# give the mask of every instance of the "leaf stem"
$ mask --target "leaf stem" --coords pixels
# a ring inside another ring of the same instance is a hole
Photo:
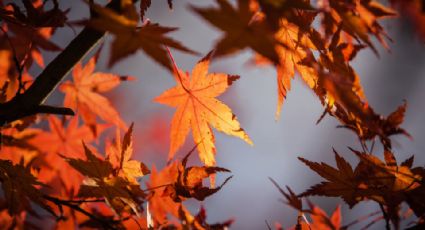
[[[183,89],[189,94],[191,94],[191,92],[186,87],[184,84],[181,76],[176,63],[173,57],[169,48],[167,47],[165,47],[171,60],[175,74]]]

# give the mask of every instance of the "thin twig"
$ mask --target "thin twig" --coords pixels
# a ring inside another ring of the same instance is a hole
[[[360,143],[363,151],[366,153],[370,153],[368,150],[367,146],[364,141],[359,138]]]
[[[140,230],[142,230],[143,229],[141,225],[137,220],[138,219],[136,219],[132,216],[131,218],[136,224]]]
[[[375,143],[376,142],[375,139],[375,137],[372,141],[370,149],[371,154],[372,153],[374,149]]]
[[[384,218],[383,216],[378,216],[361,229],[361,230],[365,230],[372,226],[374,224],[378,222]]]
[[[390,224],[390,222],[388,214],[385,209],[385,207],[381,204],[379,204],[381,210],[383,214],[383,218],[385,219],[386,230],[390,230],[391,229]]]
[[[272,230],[271,226],[270,225],[267,220],[265,220],[265,224],[266,224],[268,230]]]
[[[378,210],[379,211],[376,211],[364,216],[362,216],[347,224],[340,228],[343,229],[347,229],[353,225],[357,224],[369,218],[379,214],[382,212]]]
[[[105,199],[94,199],[90,200],[62,200],[69,203],[80,204],[86,203],[90,203],[105,202]]]
[[[159,186],[153,187],[146,189],[142,190],[145,192],[152,191],[160,188],[165,187],[172,185],[172,183],[167,184],[161,185]]]
[[[112,229],[110,230],[116,229],[113,225],[116,223],[114,222],[118,223],[120,221],[111,221],[100,218],[87,211],[82,208],[77,204],[75,204],[66,200],[62,200],[57,198],[46,195],[44,195],[43,198],[53,203],[58,206],[61,211],[62,207],[62,206],[66,206],[72,209],[73,210],[81,213],[93,220],[97,221],[100,224],[106,229]]]

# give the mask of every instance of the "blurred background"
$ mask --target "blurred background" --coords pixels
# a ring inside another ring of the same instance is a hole
[[[254,142],[253,148],[239,139],[216,132],[217,165],[231,170],[234,177],[221,191],[204,201],[210,223],[235,218],[233,229],[266,229],[265,220],[270,223],[279,222],[285,227],[292,226],[296,221],[297,212],[279,201],[282,197],[267,177],[271,177],[282,186],[288,185],[297,193],[302,192],[310,186],[321,181],[320,177],[310,170],[297,159],[298,155],[313,161],[324,161],[334,166],[332,147],[354,164],[358,161],[346,146],[361,149],[355,135],[348,130],[336,128],[338,124],[334,118],[327,116],[319,125],[315,124],[323,111],[319,101],[297,76],[284,104],[280,120],[275,120],[277,96],[276,74],[274,69],[250,66],[246,63],[252,55],[250,50],[214,62],[210,67],[210,72],[223,72],[242,76],[220,99],[232,108],[244,128]],[[403,127],[414,137],[413,141],[401,136],[393,137],[396,156],[400,162],[415,153],[415,165],[423,165],[425,161],[424,151],[425,143],[425,46],[402,20],[389,19],[389,23],[383,23],[393,40],[390,53],[381,48],[379,58],[369,50],[362,51],[352,64],[360,76],[370,103],[379,114],[387,115],[407,99],[408,109]],[[109,70],[106,66],[109,55],[108,44],[103,49],[96,71],[135,76],[138,80],[131,82],[125,82],[113,92],[109,96],[127,123],[135,122],[135,138],[136,158],[141,160],[149,166],[164,167],[168,153],[169,137],[169,126],[175,109],[155,103],[152,99],[167,89],[175,85],[172,75],[141,52],[124,59]],[[150,20],[168,26],[181,28],[176,32],[172,33],[172,37],[203,55],[210,51],[221,34],[207,23],[188,10],[188,4],[199,6],[211,6],[216,4],[210,0],[174,0],[174,10],[169,10],[165,1],[153,1],[147,15]],[[351,211],[347,205],[342,205],[342,223],[346,224],[359,217],[378,210],[378,206],[371,202],[363,205],[357,205]],[[89,14],[87,5],[82,1],[59,1],[62,8],[72,8],[68,15],[71,20],[87,18]],[[201,56],[194,56],[172,51],[177,64],[181,69],[190,71]],[[66,27],[58,31],[52,40],[64,48],[81,28],[72,29]],[[341,201],[340,199],[315,197],[310,199],[330,214]],[[176,158],[182,158],[194,145],[192,137],[188,137],[185,145]],[[50,104],[61,104],[63,96],[57,92],[50,100]],[[46,63],[58,54],[46,53]],[[383,221],[371,227],[373,229],[382,229]],[[200,205],[190,203],[191,210],[195,211]],[[381,148],[374,148],[377,155],[382,157]],[[194,164],[200,164],[195,154],[192,158]],[[220,184],[226,175],[219,175],[217,180]],[[31,73],[35,77],[41,69],[34,69]],[[353,228],[360,228],[369,222],[365,221]],[[113,37],[107,36],[106,43],[111,41]]]

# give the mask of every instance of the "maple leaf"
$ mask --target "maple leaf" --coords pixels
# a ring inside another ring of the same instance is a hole
[[[2,128],[0,135],[0,148],[1,152],[0,157],[2,159],[10,160],[16,164],[22,161],[25,165],[33,160],[38,154],[38,149],[34,145],[30,143],[33,138],[41,132],[41,130],[32,128],[28,128],[21,130],[14,127],[10,127],[8,128]]]
[[[138,215],[142,211],[140,206],[145,196],[144,192],[140,188],[140,184],[131,182],[124,178],[117,176],[113,176],[113,166],[109,161],[101,159],[96,156],[84,145],[86,160],[77,159],[64,157],[65,160],[75,169],[83,175],[87,177],[83,182],[77,195],[82,198],[87,198],[91,197],[104,198],[106,202],[116,214],[120,215],[124,212],[132,212]]]
[[[1,97],[0,101],[3,103],[12,99],[16,94],[19,88],[18,72],[13,60],[14,57],[8,41],[5,41],[4,36],[0,37],[0,45],[1,47],[5,46],[6,49],[0,48],[0,77]],[[28,83],[31,83],[33,79],[28,73],[25,69],[22,75],[22,82],[26,88],[27,85],[28,87]]]
[[[85,179],[79,190],[78,196],[82,198],[87,198],[94,197],[101,198],[103,197],[107,203],[117,215],[122,215],[123,212],[134,213],[139,216],[142,211],[141,207],[145,195],[143,190],[141,190],[139,185],[134,184],[120,177],[115,177],[111,178],[104,178],[101,180],[89,179]]]
[[[229,229],[229,228],[232,224],[235,221],[232,219],[228,220],[221,223],[209,224],[206,222],[207,217],[205,208],[201,205],[199,212],[194,216],[190,215],[190,213],[186,212],[181,208],[179,211],[179,218],[181,222],[181,226],[179,226],[179,229],[188,229],[207,230],[224,230]]]
[[[373,155],[352,150],[361,160],[353,171],[352,166],[335,152],[335,158],[337,165],[336,169],[324,163],[320,163],[311,162],[302,158],[298,158],[314,171],[328,181],[313,186],[299,196],[318,195],[336,197],[341,197],[351,208],[360,201],[367,199],[373,200],[386,207],[386,212],[387,218],[393,222],[396,227],[399,223],[399,217],[398,213],[401,203],[408,199],[409,194],[415,194],[415,192],[423,190],[421,183],[423,174],[414,171],[408,167],[408,164],[398,166],[393,154],[387,150],[384,152],[385,158],[385,162],[383,162]]]
[[[196,64],[192,71],[191,77],[186,73],[180,70],[175,67],[175,77],[177,85],[154,99],[157,102],[173,107],[178,107],[172,121],[171,126],[169,160],[173,157],[177,151],[184,142],[191,128],[192,134],[198,150],[201,161],[210,166],[215,164],[214,153],[215,155],[214,135],[211,130],[211,126],[222,132],[239,138],[252,145],[250,138],[240,126],[239,122],[229,107],[215,98],[224,92],[239,76],[234,76],[222,73],[216,73],[208,74],[208,69],[211,53]]]
[[[5,32],[9,28],[16,35],[11,39],[17,54],[19,60],[23,61],[29,50],[31,50],[31,55],[41,67],[44,64],[38,46],[46,50],[53,51],[57,51],[61,50],[58,46],[48,40],[53,33],[55,27],[63,27],[67,19],[66,14],[70,11],[68,10],[62,11],[59,7],[57,0],[53,0],[53,7],[49,10],[44,9],[47,4],[41,0],[21,0],[22,4],[25,8],[24,13],[18,5],[12,2],[7,4],[6,6],[3,6],[3,2],[0,2],[1,11],[0,16],[3,19],[7,22],[7,26],[2,27]],[[26,64],[29,66],[33,60],[29,59]]]
[[[91,8],[98,14],[98,17],[91,19],[87,24],[98,30],[110,32],[116,36],[112,43],[112,47],[109,62],[109,66],[111,66],[121,59],[141,49],[149,56],[157,62],[172,71],[172,66],[170,61],[167,56],[165,46],[174,48],[181,51],[194,54],[195,52],[187,48],[178,42],[169,37],[165,36],[168,33],[176,30],[176,28],[164,27],[157,24],[152,24],[148,23],[139,27],[138,26],[139,17],[132,1],[122,1],[123,15],[118,14],[112,10],[100,6],[96,4],[90,4]]]
[[[281,108],[288,91],[291,89],[291,81],[294,76],[296,69],[301,77],[307,84],[311,88],[315,88],[317,81],[317,75],[314,69],[305,65],[301,64],[301,61],[307,57],[306,48],[315,49],[315,46],[307,35],[308,34],[302,34],[298,26],[283,19],[280,22],[280,28],[275,34],[276,39],[282,44],[276,47],[277,52],[279,56],[279,62],[276,66],[277,74],[278,96],[278,100],[276,114],[276,119],[278,118],[281,112]],[[257,55],[254,60],[255,64],[259,65],[268,64],[274,64],[266,60],[261,56]]]
[[[63,156],[70,165],[75,169],[85,176],[89,177],[90,178],[100,178],[109,177],[113,170],[112,166],[109,161],[106,161],[97,157],[97,156],[93,154],[91,150],[84,144],[83,144],[85,155],[87,159],[85,160],[70,158]]]
[[[342,127],[347,128],[355,132],[362,142],[379,137],[385,148],[391,149],[391,141],[388,136],[399,134],[403,134],[410,138],[410,135],[400,127],[403,120],[407,104],[402,105],[386,118],[378,114],[369,106],[362,88],[359,77],[350,65],[349,62],[361,46],[351,46],[340,39],[341,26],[329,42],[325,51],[322,51],[317,62],[311,52],[299,63],[305,65],[312,67],[316,73],[317,79],[316,87],[312,88],[315,93],[326,107],[325,112],[321,117],[318,122],[322,119],[325,114],[329,114],[335,117],[342,123]]]
[[[361,1],[345,1],[347,2],[337,1],[322,0],[320,5],[324,6],[322,11],[326,20],[324,20],[322,25],[325,29],[325,31],[334,31],[338,24],[342,24],[345,32],[357,39],[359,39],[365,43],[377,53],[376,49],[369,38],[369,34],[374,35],[384,47],[389,48],[384,38],[387,36],[382,27],[378,22],[378,20],[386,17],[396,16],[396,12],[378,2],[373,0]]]
[[[233,176],[228,177],[220,186],[211,188],[203,185],[203,180],[212,176],[219,172],[230,172],[230,170],[224,168],[211,166],[206,166],[200,167],[196,166],[186,167],[187,163],[189,157],[193,151],[191,151],[185,156],[180,164],[178,164],[177,173],[177,177],[175,181],[170,185],[168,185],[164,191],[164,195],[170,196],[175,202],[181,202],[188,198],[194,198],[200,201],[202,201],[206,198],[219,191]],[[211,179],[211,184],[215,184],[215,178]]]
[[[286,187],[289,192],[285,192],[278,184],[278,183],[271,178],[269,178],[279,191],[285,198],[288,205],[297,210],[298,210],[299,214],[298,222],[296,226],[289,229],[330,229],[328,230],[340,229],[341,225],[341,213],[340,206],[337,207],[331,217],[329,218],[325,212],[317,206],[312,203],[307,199],[310,209],[303,209],[301,197],[297,196],[288,186]],[[312,223],[306,223],[299,219],[305,219],[304,213],[309,213],[313,221]]]
[[[285,198],[287,201],[286,203],[290,206],[300,211],[302,211],[302,202],[300,198],[287,186],[288,193],[283,190],[276,181],[269,177],[269,179],[279,191]]]
[[[44,159],[49,167],[42,170],[40,172],[39,178],[44,182],[49,182],[56,177],[60,178],[64,184],[64,186],[68,191],[72,188],[77,188],[80,184],[83,178],[65,162],[59,154],[68,157],[82,157],[84,153],[81,143],[84,140],[87,144],[95,140],[95,138],[89,127],[85,126],[78,126],[78,116],[72,117],[65,128],[64,124],[56,116],[49,116],[48,119],[50,131],[48,132],[43,132],[31,139],[30,143],[37,147],[41,151],[45,153]],[[105,129],[105,126],[98,126],[99,133]]]
[[[223,168],[206,166],[202,167],[198,167],[194,166],[190,167],[186,167],[186,165],[188,158],[192,152],[189,152],[181,162],[175,161],[170,164],[159,172],[153,166],[150,181],[147,185],[151,191],[148,199],[149,201],[149,209],[155,223],[155,226],[162,225],[167,222],[167,214],[170,214],[182,221],[183,226],[195,224],[197,226],[207,225],[204,219],[194,220],[197,218],[192,216],[182,204],[182,202],[188,198],[194,198],[198,200],[202,200],[220,190],[228,181],[231,177],[227,178],[219,187],[211,188],[203,186],[202,181],[211,175],[220,172],[229,172],[229,170]],[[231,224],[231,221],[227,221],[222,225]],[[183,222],[186,220],[191,220],[188,222]],[[221,226],[220,224],[211,226]],[[197,229],[205,229],[203,228],[194,228]]]
[[[267,22],[274,30],[274,31],[279,30],[281,20],[287,20],[292,23],[304,29],[308,30],[313,20],[316,15],[315,9],[311,5],[310,1],[300,0],[294,0],[290,1],[282,0],[258,0],[258,2],[260,9],[266,16],[265,18]]]
[[[143,217],[132,219],[134,218],[132,218],[128,220],[123,223],[124,227],[124,229],[137,229],[141,227],[139,226],[147,226],[149,227],[147,219],[145,216],[141,216]]]
[[[69,10],[63,11],[59,9],[59,5],[57,0],[53,0],[53,8],[49,10],[45,11],[44,8],[46,4],[41,0],[34,1],[28,0],[21,0],[22,4],[24,5],[26,14],[23,13],[19,7],[19,6],[13,3],[8,4],[13,7],[13,16],[12,20],[8,19],[10,21],[14,23],[19,22],[21,25],[26,26],[38,28],[39,27],[63,27],[67,19],[66,15]]]
[[[386,210],[387,218],[393,222],[394,226],[398,226],[400,221],[399,212],[401,202],[407,201],[407,197],[410,191],[416,190],[424,190],[420,188],[423,180],[423,174],[414,171],[407,165],[398,165],[393,153],[388,150],[384,151],[385,162],[380,161],[378,158],[370,154],[365,154],[352,149],[353,152],[360,158],[361,162],[359,165],[363,164],[362,168],[367,168],[363,173],[363,180],[365,180],[365,184],[369,187],[379,188],[380,193],[374,195],[370,198],[385,206]],[[372,177],[364,175],[374,175]]]
[[[22,212],[18,215],[11,216],[6,209],[0,211],[0,225],[2,230],[11,229],[25,229],[25,227],[29,228],[29,227],[25,222],[26,212]],[[4,200],[3,202],[2,200],[2,206],[3,204]]]
[[[366,196],[370,196],[378,191],[372,191],[372,188],[364,187],[359,179],[359,178],[364,171],[358,170],[354,171],[349,163],[335,151],[334,151],[337,168],[335,168],[324,163],[320,163],[312,162],[300,157],[298,159],[304,163],[319,175],[327,180],[327,181],[313,186],[309,189],[300,195],[301,196],[318,195],[340,197],[351,207],[360,201]]]
[[[250,48],[256,52],[267,58],[272,62],[278,64],[279,62],[279,57],[275,48],[279,43],[276,39],[273,32],[263,20],[256,20],[256,12],[253,12],[250,8],[250,1],[238,0],[237,8],[235,8],[226,0],[216,0],[220,8],[199,8],[191,5],[191,9],[207,21],[212,25],[225,32],[225,35],[216,43],[214,56],[219,57],[230,54],[245,48]]]
[[[133,140],[132,136],[133,128],[133,124],[131,124],[128,130],[125,134],[121,144],[120,139],[120,135],[117,129],[116,138],[114,144],[109,146],[106,151],[107,153],[107,158],[118,172],[125,178],[130,181],[136,183],[136,178],[141,177],[145,175],[150,173],[150,172],[146,165],[141,162],[135,160],[131,160],[131,156],[133,155]]]
[[[296,69],[302,78],[310,88],[315,87],[317,79],[316,73],[313,69],[299,63],[307,56],[307,55],[303,47],[311,48],[315,47],[309,39],[304,35],[300,35],[299,29],[292,23],[282,21],[281,29],[276,34],[276,36],[286,47],[280,46],[278,49],[279,56],[281,61],[277,67],[278,97],[278,104],[276,114],[277,118],[280,114],[281,108],[284,98],[286,98],[287,91],[290,90],[290,82],[294,75],[294,70]]]
[[[151,5],[151,0],[141,0],[140,3],[140,17],[142,21],[143,21],[145,14],[148,9]]]
[[[32,128],[29,126],[35,123],[36,117],[32,116],[33,117],[29,117],[9,123],[1,128],[0,133],[0,152],[1,150],[0,158],[6,160],[11,160],[15,165],[22,162],[25,166],[32,162],[39,154],[37,147],[31,143],[31,140],[39,134],[41,130],[36,128]]]
[[[334,36],[327,48],[328,51],[324,54],[320,54],[320,59],[316,66],[316,70],[318,73],[318,80],[317,85],[326,92],[321,92],[316,89],[316,93],[321,99],[325,98],[325,105],[331,110],[338,110],[339,108],[334,104],[336,104],[358,116],[361,114],[357,111],[369,110],[367,102],[360,82],[360,78],[349,64],[347,59],[345,58],[344,51],[347,47],[347,43],[340,43],[340,29]]]
[[[55,32],[54,28],[50,27],[36,28],[28,27],[17,24],[7,24],[7,29],[14,35],[9,37],[13,46],[15,50],[15,54],[21,65],[24,64],[29,68],[32,64],[34,60],[40,67],[44,67],[44,59],[41,53],[41,50],[50,51],[54,52],[63,50],[57,45],[53,42],[49,40]]]
[[[335,230],[342,229],[341,226],[342,217],[341,216],[341,206],[339,205],[336,207],[334,211],[330,217],[318,206],[311,203],[309,203],[311,211],[310,216],[312,218],[311,229],[330,230]]]
[[[354,81],[347,77],[334,73],[320,73],[319,78],[318,85],[326,90],[325,100],[328,107],[327,112],[332,115],[338,118],[343,125],[342,127],[348,128],[356,133],[362,141],[371,140],[376,137],[379,137],[385,148],[391,149],[391,141],[388,136],[399,134],[402,134],[408,137],[410,137],[409,133],[402,128],[400,126],[403,121],[406,108],[406,103],[400,106],[392,113],[388,117],[384,117],[376,113],[370,105],[362,99],[364,96],[359,84],[357,80],[359,78],[354,74]]]
[[[1,49],[0,52],[0,85],[2,89],[2,96],[1,101],[2,103],[7,101],[11,99],[15,95],[18,88],[18,84],[19,84],[16,78],[15,71],[16,73],[16,67],[13,63],[13,59],[12,52],[10,49]],[[7,42],[5,38],[4,39],[2,35],[0,42],[1,46],[8,46],[4,44]]]
[[[143,20],[146,12],[151,5],[152,1],[153,0],[141,0],[140,3],[140,16],[143,23]],[[173,8],[173,4],[172,0],[167,0],[168,6],[171,11]]]
[[[51,208],[46,204],[42,194],[40,190],[35,186],[45,186],[35,178],[30,171],[30,167],[25,167],[21,164],[12,164],[12,162],[7,160],[0,160],[0,180],[2,187],[4,196],[6,200],[7,205],[9,214],[12,215],[18,214],[25,210],[32,210],[29,202],[33,202],[41,207],[51,212]]]
[[[425,180],[422,178],[425,178],[425,168],[423,167],[416,167],[411,169],[412,172],[416,175],[421,175],[419,176],[423,179],[419,181],[420,186],[406,192],[406,197],[405,201],[407,202],[409,206],[417,217],[423,217],[425,214],[425,200],[423,196],[425,192]],[[405,166],[411,168],[413,163],[413,156],[402,163],[401,162],[401,166]]]
[[[309,214],[309,215],[312,220],[311,222],[308,222],[304,214],[300,213],[297,219],[297,224],[287,229],[290,230],[334,230],[347,229],[347,227],[341,227],[341,208],[339,204],[334,211],[330,217],[318,206],[309,201],[308,202],[310,209],[304,211]],[[283,228],[275,228],[279,229],[283,230]]]
[[[388,150],[384,151],[385,162],[383,162],[376,157],[372,155],[359,152],[352,149],[352,150],[360,159],[362,163],[366,165],[370,165],[375,171],[374,171],[377,178],[381,178],[378,182],[383,184],[387,187],[394,191],[408,191],[419,187],[419,183],[422,179],[420,175],[415,175],[407,165],[400,165],[399,167],[393,153]]]
[[[160,171],[157,170],[155,166],[152,166],[152,170],[149,182],[146,183],[148,188],[152,190],[148,198],[149,208],[149,212],[157,226],[167,222],[167,214],[170,214],[175,217],[179,218],[179,209],[180,203],[174,202],[170,196],[164,195],[164,192],[167,186],[170,185],[176,181],[178,176],[178,162],[173,162],[165,167]]]
[[[119,115],[119,114],[108,99],[99,93],[104,93],[113,89],[123,81],[131,80],[131,77],[121,76],[113,74],[98,72],[94,72],[96,61],[96,57],[92,57],[84,67],[80,63],[75,66],[73,72],[73,82],[69,81],[64,82],[60,87],[60,90],[65,93],[64,104],[65,107],[70,107],[79,114],[80,114],[85,123],[91,127],[95,134],[97,134],[96,127],[96,116],[98,116],[102,119],[117,126],[122,129],[126,129],[126,125]]]

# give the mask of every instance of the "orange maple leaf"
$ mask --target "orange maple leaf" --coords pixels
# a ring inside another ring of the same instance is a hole
[[[224,92],[233,81],[237,80],[240,76],[235,76],[222,73],[216,73],[208,74],[208,70],[211,54],[208,54],[205,58],[201,59],[193,69],[191,76],[175,67],[175,77],[177,82],[176,86],[166,91],[155,99],[155,101],[173,107],[177,107],[177,110],[173,118],[171,126],[171,141],[169,155],[170,160],[184,142],[188,133],[191,128],[193,137],[198,149],[200,160],[207,165],[214,165],[215,161],[214,154],[215,154],[214,135],[211,130],[211,126],[224,133],[241,138],[249,144],[253,144],[250,138],[240,126],[239,122],[229,107],[215,98]]]
[[[11,37],[12,44],[15,48],[18,60],[25,60],[25,66],[30,67],[34,60],[40,67],[44,67],[45,64],[43,56],[41,52],[42,50],[54,52],[61,51],[61,48],[50,40],[53,35],[55,31],[53,28],[46,27],[44,28],[34,29],[21,26],[14,24],[8,24],[8,29],[16,35]]]
[[[150,173],[148,167],[143,163],[136,160],[131,159],[133,154],[133,140],[132,136],[133,130],[133,124],[131,124],[128,130],[125,134],[121,143],[120,138],[120,133],[118,129],[116,133],[116,138],[114,143],[108,145],[106,151],[108,160],[117,172],[117,174],[121,175],[129,181],[137,184],[136,178],[141,177],[145,175]]]
[[[336,207],[334,211],[330,217],[319,207],[315,205],[312,205],[312,210],[311,217],[313,221],[312,224],[312,229],[318,229],[327,230],[340,229],[341,227],[341,206],[339,205]]]
[[[298,158],[314,171],[327,180],[313,186],[298,196],[305,196],[316,195],[334,197],[341,197],[351,208],[359,202],[366,199],[375,201],[380,204],[387,206],[389,212],[395,212],[403,200],[404,195],[421,188],[420,182],[423,176],[415,170],[411,168],[411,164],[405,163],[398,165],[393,153],[388,150],[384,151],[385,159],[385,163],[375,156],[368,153],[364,153],[351,149],[360,160],[359,164],[354,168],[334,150],[337,169],[325,163],[312,162],[300,157]]]
[[[13,59],[14,58],[13,53],[11,49],[0,49],[0,78],[1,96],[0,100],[2,103],[11,99],[16,95],[18,88],[19,90],[18,72],[14,64]],[[22,79],[23,84],[27,87],[28,85],[32,83],[32,78],[27,71],[23,70]],[[8,46],[4,41],[0,41],[0,46]]]
[[[31,210],[31,202],[36,204],[48,211],[51,211],[51,207],[47,205],[40,190],[40,187],[45,186],[43,183],[39,182],[37,178],[31,173],[30,167],[22,165],[22,163],[18,164],[14,164],[8,160],[0,160],[0,177],[2,193],[5,199],[9,215],[15,215],[20,213],[25,210]]]
[[[108,161],[96,156],[87,146],[83,145],[86,157],[86,161],[80,158],[72,158],[64,157],[65,160],[77,171],[86,177],[78,192],[77,196],[81,198],[90,198],[88,197],[104,198],[106,203],[113,211],[116,215],[122,215],[124,212],[136,214],[139,218],[141,210],[140,207],[145,195],[139,184],[130,181],[122,177],[113,175],[114,170],[112,164]]]
[[[67,81],[60,86],[60,90],[65,93],[64,106],[78,111],[85,123],[93,128],[96,124],[96,116],[98,116],[102,119],[117,126],[122,129],[126,129],[126,125],[108,99],[100,94],[109,91],[118,86],[120,82],[131,79],[128,77],[123,77],[113,74],[97,72],[93,73],[96,63],[96,58],[92,57],[84,67],[80,63],[76,65],[73,71],[73,82]]]
[[[5,229],[24,229],[26,225],[25,226],[25,222],[27,214],[26,212],[21,212],[20,214],[16,215],[9,215],[7,209],[4,209],[0,211],[0,225],[2,230]]]
[[[236,8],[226,0],[219,1],[217,0],[218,8],[201,8],[193,6],[190,6],[191,10],[218,29],[224,32],[224,34],[215,45],[215,57],[220,57],[231,54],[249,47],[256,52],[267,58],[274,63],[279,63],[279,57],[275,48],[279,43],[274,36],[273,30],[262,20],[256,20],[259,16],[252,5],[254,4],[252,1],[238,0]]]
[[[161,224],[167,222],[167,214],[170,214],[175,217],[179,217],[179,207],[181,204],[173,201],[170,196],[164,196],[163,194],[166,186],[171,184],[177,180],[178,174],[178,162],[174,162],[165,168],[158,172],[155,166],[152,166],[152,170],[150,180],[147,184],[148,188],[153,190],[152,194],[149,198],[149,211],[151,214],[154,221]]]
[[[328,36],[335,28],[340,23],[343,27],[343,31],[360,41],[360,40],[366,44],[377,54],[378,52],[372,42],[370,35],[374,35],[379,42],[386,48],[389,48],[384,38],[391,40],[385,32],[383,28],[379,23],[380,19],[388,17],[393,17],[397,15],[395,11],[374,0],[346,2],[342,1],[337,1],[321,0],[319,6],[322,10],[324,19],[322,25]]]
[[[171,47],[186,53],[196,54],[197,53],[187,48],[179,42],[167,36],[168,33],[176,30],[177,28],[159,26],[159,24],[153,24],[146,22],[141,26],[137,25],[140,18],[132,1],[126,0],[121,2],[122,15],[110,9],[101,6],[97,4],[90,3],[90,6],[93,11],[97,13],[97,17],[93,18],[87,22],[89,26],[101,31],[107,31],[116,36],[111,45],[111,53],[109,61],[109,66],[111,66],[120,60],[139,50],[143,50],[147,55],[157,62],[171,71],[172,67],[170,61],[167,57],[167,52],[165,47]],[[142,6],[141,10],[144,11],[145,6]]]
[[[296,226],[289,227],[289,230],[298,230],[296,229],[305,230],[333,230],[346,229],[341,226],[341,206],[339,205],[337,206],[331,216],[329,217],[324,210],[323,210],[318,206],[309,202],[310,209],[309,213],[312,220],[311,223],[306,222],[304,218],[304,214],[301,213],[298,218],[298,222]]]
[[[29,143],[31,139],[37,136],[41,131],[41,130],[33,128],[27,128],[22,130],[18,130],[17,128],[12,127],[8,128],[3,128],[0,133],[0,159],[9,160],[16,164],[22,161],[26,165],[34,159],[38,154],[37,148],[33,145]]]
[[[78,126],[78,117],[74,117],[69,120],[67,128],[56,116],[50,116],[48,117],[50,132],[42,132],[31,140],[30,143],[39,148],[42,152],[46,153],[45,159],[51,168],[42,168],[46,170],[40,171],[39,179],[43,182],[50,182],[53,178],[58,177],[62,180],[67,190],[78,187],[83,179],[81,175],[70,166],[59,154],[68,157],[84,157],[84,152],[82,146],[82,141],[89,143],[95,140],[94,135],[87,126]],[[104,130],[105,126],[98,126],[99,133]]]
[[[278,92],[278,99],[277,108],[275,116],[277,120],[280,115],[282,105],[291,86],[291,81],[295,74],[295,70],[298,71],[299,75],[310,88],[315,88],[317,77],[314,69],[300,63],[307,55],[306,48],[316,49],[313,43],[307,36],[302,34],[297,25],[291,23],[286,20],[280,20],[280,29],[276,32],[275,37],[282,45],[276,47],[279,58],[279,64],[276,64]],[[264,64],[268,64],[272,65],[273,63],[266,58],[258,54],[254,58],[255,64],[263,65]]]
[[[215,174],[222,172],[232,172],[226,168],[211,166],[205,166],[201,167],[197,166],[193,166],[187,167],[187,162],[189,157],[195,148],[193,148],[178,164],[177,171],[178,169],[176,181],[175,179],[172,184],[166,186],[163,195],[169,196],[176,202],[181,202],[189,198],[194,198],[201,201],[219,191],[233,176],[228,177],[219,187],[215,187]],[[210,184],[212,188],[203,185],[203,180],[209,177],[211,178]]]

